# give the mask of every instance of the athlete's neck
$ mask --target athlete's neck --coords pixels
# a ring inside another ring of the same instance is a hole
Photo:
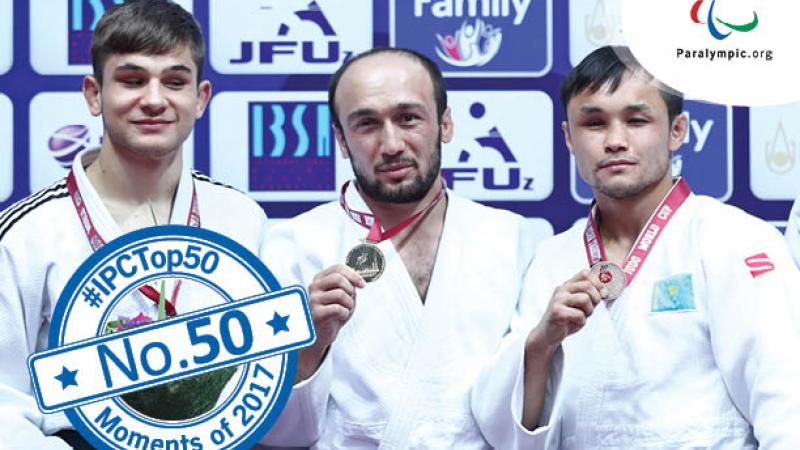
[[[426,207],[439,193],[443,187],[438,178],[432,185],[424,197],[418,201],[405,203],[395,203],[378,201],[368,196],[359,187],[359,191],[366,204],[375,216],[380,219],[383,228],[388,229],[396,225]],[[446,202],[442,199],[432,208],[416,221],[418,224],[422,222],[441,222],[444,216]]]
[[[616,243],[626,248],[626,252],[632,245],[657,207],[671,189],[673,182],[671,176],[663,178],[658,182],[635,195],[620,199],[609,197],[598,192],[596,194],[596,214],[603,242],[606,247],[612,246]]]
[[[135,211],[144,205],[155,212],[158,224],[166,223],[169,219],[173,201],[182,170],[182,152],[178,149],[170,154],[160,158],[147,158],[130,151],[123,151],[104,145],[96,159],[86,169],[87,177],[108,209],[119,223],[125,211]]]

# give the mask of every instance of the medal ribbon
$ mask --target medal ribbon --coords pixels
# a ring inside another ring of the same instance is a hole
[[[106,244],[106,242],[99,233],[93,224],[87,208],[80,192],[73,172],[70,171],[66,180],[69,194],[93,251],[97,250]],[[193,188],[190,209],[186,225],[194,227],[200,227],[201,223],[198,204],[196,197],[196,190],[193,184]],[[180,289],[182,280],[178,280],[175,284],[172,295],[172,301],[165,300],[165,307],[167,315],[171,317],[176,315],[176,311],[175,306]],[[139,292],[158,305],[160,298],[160,293],[154,288],[148,285],[144,285],[138,288]]]
[[[376,244],[388,239],[396,235],[415,221],[434,206],[446,195],[446,191],[444,181],[442,181],[442,188],[426,206],[388,230],[383,231],[381,224],[380,219],[373,214],[351,209],[347,204],[345,196],[346,191],[350,183],[349,179],[342,187],[340,195],[340,205],[350,218],[363,227],[370,230],[365,241]]]
[[[692,192],[685,179],[679,178],[655,210],[641,231],[623,264],[622,270],[625,274],[627,284],[630,284],[644,263],[654,245],[675,213]],[[584,234],[584,241],[587,257],[590,267],[599,262],[606,260],[605,251],[593,212],[593,208],[590,208],[587,225]]]

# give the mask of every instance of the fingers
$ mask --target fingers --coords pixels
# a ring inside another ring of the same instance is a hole
[[[588,270],[582,270],[567,281],[563,286],[567,288],[572,293],[583,293],[589,296],[593,305],[597,305],[601,301],[606,290],[606,288],[602,282]]]
[[[334,265],[324,270],[316,275],[309,286],[309,299],[312,315],[316,321],[335,319],[344,322],[348,320],[354,310],[356,301],[356,287],[361,287],[366,284],[361,276],[352,269],[343,265]]]

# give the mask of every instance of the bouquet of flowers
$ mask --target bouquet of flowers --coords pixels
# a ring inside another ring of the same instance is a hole
[[[214,371],[126,394],[120,397],[124,402],[137,411],[154,419],[179,421],[197,417],[211,410],[215,405],[224,387],[236,371],[235,366]],[[120,317],[116,320],[107,322],[104,333],[110,333],[130,329],[154,322],[151,318],[141,312],[133,318]],[[166,319],[164,280],[161,280],[157,321]]]

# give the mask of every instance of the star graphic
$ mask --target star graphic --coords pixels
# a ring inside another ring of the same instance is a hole
[[[62,366],[62,373],[54,377],[56,379],[62,383],[62,389],[65,389],[71,385],[78,386],[76,379],[76,377],[78,370],[71,371],[64,366]]]
[[[282,331],[289,331],[287,324],[288,318],[289,320],[289,315],[283,316],[280,315],[276,312],[274,312],[273,318],[265,323],[273,328],[273,335],[275,335]]]

